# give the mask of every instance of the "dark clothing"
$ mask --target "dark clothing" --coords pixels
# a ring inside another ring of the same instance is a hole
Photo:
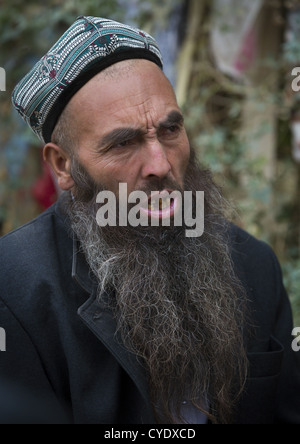
[[[130,354],[115,336],[115,325],[111,312],[96,301],[97,284],[68,226],[60,201],[31,223],[0,239],[0,326],[6,330],[6,352],[0,353],[0,382],[8,380],[51,404],[57,402],[65,408],[71,423],[98,424],[150,424],[155,422],[149,399],[145,372],[134,355]],[[300,354],[292,350],[292,318],[290,305],[282,283],[280,267],[271,249],[233,225],[231,231],[233,258],[239,276],[246,288],[251,322],[254,327],[245,332],[247,351],[250,363],[250,372],[246,389],[237,409],[235,423],[300,423]]]

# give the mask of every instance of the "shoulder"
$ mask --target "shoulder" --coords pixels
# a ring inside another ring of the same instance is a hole
[[[274,252],[270,246],[266,243],[257,239],[253,236],[236,225],[231,224],[229,232],[230,234],[230,241],[233,259],[236,264],[243,268],[247,269],[248,273],[258,273],[259,271],[264,271],[267,269],[274,272],[278,271],[278,261]]]
[[[12,260],[15,262],[27,258],[28,260],[34,255],[45,254],[45,249],[49,248],[53,249],[60,237],[69,237],[67,219],[60,210],[60,202],[57,202],[46,211],[33,220],[8,234],[0,238],[0,263],[4,268]]]
[[[72,262],[72,240],[69,235],[67,227],[57,210],[57,203],[48,210],[32,221],[7,235],[0,238],[0,297],[2,300],[18,298],[18,295],[33,294],[33,289],[37,289],[43,282],[57,279],[60,273],[59,270],[67,266],[66,264]]]
[[[271,303],[276,305],[285,293],[281,268],[278,260],[274,252],[270,246],[264,242],[258,240],[254,237],[240,228],[232,225],[230,231],[231,239],[232,257],[235,268],[241,280],[244,284],[251,299],[258,301],[266,306]]]
[[[7,248],[22,248],[24,244],[28,243],[33,236],[40,232],[43,233],[42,227],[46,224],[48,227],[55,213],[55,209],[56,205],[53,206],[33,220],[24,225],[17,229],[7,234],[0,238],[1,256],[2,258]]]
[[[12,269],[16,270],[17,267],[22,265],[26,268],[29,266],[33,259],[38,260],[38,258],[45,254],[45,249],[50,242],[53,236],[53,232],[55,221],[55,205],[32,221],[8,234],[0,238],[0,266],[1,274],[9,272]]]
[[[264,242],[258,240],[243,230],[233,225],[230,230],[231,238],[233,263],[238,275],[246,290],[247,294],[247,299],[250,310],[254,313],[254,317],[257,325],[269,326],[271,331],[271,324],[277,316],[279,311],[285,309],[290,313],[290,307],[287,295],[284,286],[281,268],[278,260],[272,248]]]

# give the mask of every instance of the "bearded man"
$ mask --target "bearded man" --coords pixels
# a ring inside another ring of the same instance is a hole
[[[51,166],[64,193],[57,203],[34,221],[1,239],[1,286],[0,323],[7,335],[7,350],[1,357],[1,377],[27,389],[30,393],[64,408],[71,423],[136,424],[148,423],[191,424],[220,423],[300,423],[300,356],[292,350],[292,315],[278,263],[271,249],[225,219],[226,203],[208,171],[198,165],[185,130],[183,116],[170,83],[163,73],[160,51],[154,39],[146,33],[109,20],[92,17],[80,17],[14,90],[13,104],[44,144],[44,158]],[[127,194],[141,190],[147,197],[146,214],[150,223],[146,226],[132,226],[120,222],[113,226],[98,223],[99,193],[109,191],[116,197],[117,208],[122,206],[119,184],[127,184]],[[189,191],[193,197],[193,216],[198,210],[196,196],[198,191],[204,192],[204,234],[197,237],[187,236],[186,218],[180,226],[174,222],[177,211],[184,211],[177,194],[154,210],[154,197],[159,191],[162,196],[176,192],[183,196]],[[162,223],[167,213],[171,224]]]

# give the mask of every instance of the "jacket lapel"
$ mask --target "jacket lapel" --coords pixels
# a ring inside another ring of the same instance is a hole
[[[105,304],[101,304],[97,299],[97,282],[90,269],[85,259],[84,255],[80,250],[80,244],[75,238],[73,241],[73,254],[72,277],[86,292],[90,294],[90,298],[78,309],[78,314],[86,325],[105,346],[128,374],[134,382],[145,400],[149,414],[153,418],[153,412],[150,404],[147,379],[145,370],[138,360],[136,356],[129,352],[122,343],[120,336],[116,332],[116,324],[112,312]]]

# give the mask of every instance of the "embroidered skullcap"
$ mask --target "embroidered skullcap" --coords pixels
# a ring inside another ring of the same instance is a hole
[[[155,63],[161,68],[163,67],[162,57],[156,41],[147,33],[123,24],[103,18],[91,17],[79,17],[50,50],[19,83],[13,91],[12,100],[14,106],[26,122],[43,143],[51,142],[51,136],[59,117],[67,104],[78,90],[82,87],[93,77],[101,71],[118,62],[131,59],[146,59]]]

